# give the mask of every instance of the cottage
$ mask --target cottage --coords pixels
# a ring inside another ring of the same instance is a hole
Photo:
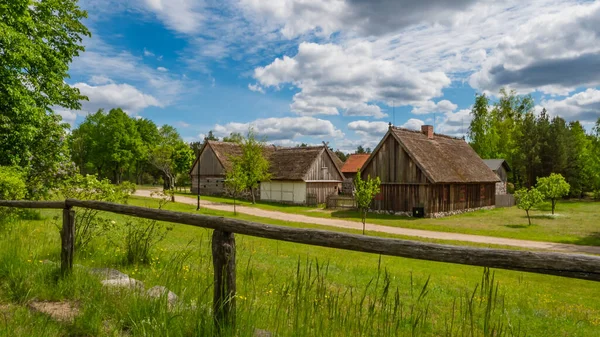
[[[242,152],[240,145],[235,143],[214,141],[206,141],[199,156],[195,160],[189,173],[191,177],[192,183],[191,193],[198,193],[198,181],[200,181],[200,195],[224,195],[226,191],[224,182],[226,173],[232,166],[231,157],[236,156],[240,156]],[[198,172],[198,163],[200,165]]]
[[[362,169],[363,165],[368,159],[370,155],[368,154],[352,154],[347,158],[342,167],[341,170],[345,177],[342,190],[344,194],[349,195],[351,194],[354,186],[353,181],[356,176],[358,170]]]
[[[300,204],[314,204],[325,203],[328,196],[332,194],[336,194],[341,187],[344,177],[341,171],[341,161],[324,143],[324,146],[285,148],[278,148],[269,155],[271,180],[260,184],[260,200]]]
[[[496,183],[496,195],[503,195],[507,194],[508,189],[507,188],[508,172],[512,171],[511,170],[507,162],[503,159],[487,159],[483,162],[497,175],[500,181]]]
[[[434,217],[458,213],[479,208],[495,206],[495,185],[499,180],[465,140],[434,133],[433,126],[424,125],[420,132],[411,130],[393,127],[390,125],[389,130],[366,162],[361,173],[364,179],[367,175],[380,177],[382,183],[381,192],[373,203],[373,209],[401,214]]]

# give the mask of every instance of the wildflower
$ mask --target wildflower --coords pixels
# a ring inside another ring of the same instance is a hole
[[[27,262],[30,263],[33,261],[29,259],[28,258]]]

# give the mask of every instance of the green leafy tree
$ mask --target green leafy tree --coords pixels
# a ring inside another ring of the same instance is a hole
[[[525,188],[520,189],[515,192],[515,196],[518,208],[525,210],[527,215],[529,226],[531,226],[531,221],[529,211],[534,207],[542,202],[543,202],[543,194],[539,190],[534,187],[529,189]]]
[[[24,198],[27,193],[27,189],[25,181],[25,176],[21,169],[17,167],[0,166],[0,200],[19,200]],[[6,218],[12,215],[16,212],[16,209],[7,207],[0,207],[0,223]]]
[[[223,138],[223,142],[237,143],[241,143],[242,142],[244,138],[242,134],[241,133],[233,132],[234,133],[230,133],[230,135]]]
[[[366,220],[368,210],[371,203],[376,195],[380,193],[380,188],[381,182],[379,176],[373,179],[369,174],[366,180],[363,180],[359,169],[355,178],[354,182],[354,186],[355,190],[354,197],[355,200],[360,213],[363,225],[363,235],[365,234]]]
[[[150,162],[165,176],[163,189],[173,191],[176,184],[177,173],[186,172],[190,169],[194,156],[193,152],[189,147],[181,138],[175,128],[169,125],[163,125],[159,130],[159,141],[156,147],[155,146],[150,155]],[[171,199],[174,201],[174,194]]]
[[[476,152],[483,158],[486,159],[493,158],[497,152],[498,135],[494,126],[494,120],[490,110],[488,97],[484,94],[482,95],[477,95],[471,113],[473,117],[470,124],[468,136],[471,141],[471,145]]]
[[[62,118],[53,112],[53,108],[58,107],[75,110],[81,108],[80,101],[87,98],[79,94],[78,89],[70,86],[63,80],[68,77],[68,67],[72,60],[83,51],[82,38],[91,34],[81,22],[88,14],[78,7],[76,0],[54,1],[41,1],[15,0],[1,3],[0,12],[0,165],[22,167],[28,187],[28,197],[41,197],[49,190],[68,164],[68,149],[65,142],[67,125],[60,122]]]
[[[265,142],[257,140],[254,130],[250,128],[246,137],[240,142],[241,146],[242,154],[240,159],[243,172],[246,176],[245,180],[247,188],[249,188],[251,192],[253,205],[256,202],[255,197],[255,192],[261,181],[268,181],[270,178],[269,170],[270,164],[266,157],[264,152],[265,148]]]
[[[209,130],[208,134],[206,135],[205,140],[214,141],[218,141],[219,139],[219,138],[215,136],[212,130]]]
[[[345,162],[347,160],[348,156],[347,154],[343,152],[338,149],[334,152],[342,162]]]
[[[234,215],[237,214],[236,205],[236,200],[242,192],[248,188],[247,180],[247,176],[244,171],[243,162],[241,156],[233,156],[229,159],[232,161],[232,168],[226,172],[225,183],[227,187],[231,192],[233,196],[234,202]]]
[[[549,175],[551,176],[538,178],[536,187],[542,194],[546,199],[551,199],[552,209],[552,214],[554,214],[557,200],[562,197],[568,195],[570,186],[566,181],[564,177],[560,174],[553,173]]]
[[[356,154],[365,154],[367,153],[363,146],[361,145],[359,145],[356,150],[355,153]]]

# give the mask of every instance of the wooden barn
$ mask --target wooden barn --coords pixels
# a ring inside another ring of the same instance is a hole
[[[437,217],[495,205],[495,185],[499,180],[465,140],[434,133],[433,126],[424,125],[420,132],[411,130],[391,127],[371,155],[363,167],[362,178],[378,176],[382,180],[381,192],[373,203],[372,209],[408,215],[422,215],[429,217]]]
[[[260,183],[260,200],[269,201],[300,204],[313,204],[325,203],[328,196],[332,194],[336,194],[344,179],[341,169],[342,161],[325,145],[312,147],[278,148],[269,155],[271,180]]]
[[[368,154],[351,154],[346,160],[343,165],[341,170],[345,177],[342,190],[345,195],[351,195],[353,190],[353,181],[356,176],[358,170],[362,169],[363,165],[368,159],[370,155]]]
[[[508,189],[507,188],[508,174],[511,170],[507,162],[503,159],[487,159],[483,162],[497,175],[500,181],[496,183],[496,195],[502,195],[507,194]]]
[[[238,144],[234,143],[214,141],[206,141],[199,156],[194,163],[189,173],[191,177],[192,183],[191,193],[198,193],[198,178],[200,182],[200,195],[221,195],[226,193],[224,182],[226,171],[232,167],[230,159],[233,156],[238,156],[242,154],[241,148]],[[200,170],[198,173],[198,163],[200,163]]]

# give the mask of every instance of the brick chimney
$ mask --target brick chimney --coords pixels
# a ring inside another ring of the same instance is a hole
[[[422,125],[421,128],[421,132],[429,138],[427,139],[433,139],[434,132],[433,127],[432,125]]]

